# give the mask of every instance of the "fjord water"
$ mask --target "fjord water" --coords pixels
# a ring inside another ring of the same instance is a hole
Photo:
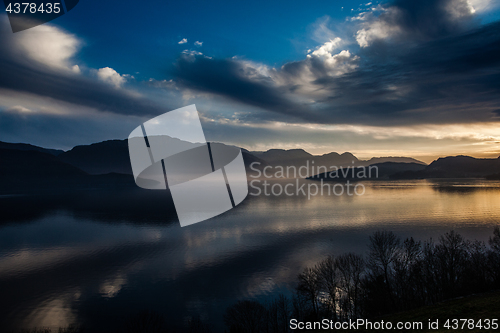
[[[223,328],[222,316],[227,307],[241,299],[263,299],[281,292],[287,294],[293,289],[297,275],[304,267],[313,265],[328,255],[348,252],[365,253],[369,235],[379,229],[391,230],[401,237],[413,237],[420,240],[434,238],[453,229],[467,238],[487,241],[496,225],[500,224],[500,182],[476,180],[365,181],[366,191],[362,196],[334,195],[313,196],[310,200],[303,196],[249,196],[240,206],[218,217],[184,228],[179,227],[169,195],[152,191],[112,192],[89,191],[60,195],[3,196],[0,232],[0,331],[39,327],[59,327],[71,324],[83,324],[92,331],[115,331],[129,318],[145,309],[163,314],[172,326],[182,326],[192,317],[197,317],[219,331]]]

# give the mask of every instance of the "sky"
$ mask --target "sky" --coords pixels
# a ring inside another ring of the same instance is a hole
[[[74,146],[112,139],[125,139],[136,126],[157,115],[186,105],[197,104],[207,140],[237,145],[250,150],[302,148],[313,154],[350,151],[360,158],[379,156],[410,156],[429,162],[440,156],[460,154],[491,159],[500,156],[500,2],[495,0],[402,0],[372,2],[349,1],[254,1],[250,2],[184,1],[108,1],[82,0],[73,10],[49,23],[13,34],[5,13],[0,15],[0,141],[23,142],[51,148],[69,149]]]

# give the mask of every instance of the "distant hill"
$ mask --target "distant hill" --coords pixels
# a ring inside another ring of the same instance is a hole
[[[272,149],[264,152],[250,152],[255,156],[264,160],[274,167],[280,166],[283,167],[294,167],[297,169],[304,166],[308,166],[308,176],[314,176],[318,167],[323,166],[330,170],[335,168],[332,167],[342,168],[356,166],[365,166],[387,162],[402,163],[412,163],[425,166],[426,164],[413,158],[403,157],[376,157],[369,160],[360,160],[350,152],[345,152],[341,154],[334,152],[322,155],[313,155],[302,149],[293,149],[289,150],[277,149]]]
[[[336,152],[330,152],[332,153],[325,154],[318,156],[317,161],[317,163],[326,166],[337,165],[335,166],[353,164],[358,165],[363,162],[351,153],[347,152],[340,154]]]
[[[241,149],[246,171],[247,172],[247,176],[250,177],[257,174],[257,172],[253,170],[255,170],[256,169],[262,171],[265,167],[271,165],[267,162],[260,158],[255,156],[245,149]],[[257,162],[252,167],[251,166],[253,162]]]
[[[410,171],[395,175],[396,178],[411,179],[436,178],[486,178],[484,177],[494,178],[494,175],[500,173],[500,157],[495,159],[480,159],[468,156],[454,156],[452,157],[446,157],[435,160],[424,169],[419,171]]]
[[[352,154],[347,152],[340,154],[334,152],[322,155],[313,155],[302,149],[293,149],[289,150],[277,149],[271,149],[264,152],[249,152],[253,155],[266,161],[271,165],[292,165],[299,166],[306,165],[307,160],[311,164],[312,162],[327,166],[327,164],[336,165],[342,164],[351,165],[353,161],[356,163],[360,160]]]
[[[70,150],[60,155],[59,159],[64,162],[79,168],[90,174],[96,175],[115,172],[114,173],[132,174],[131,164],[130,162],[127,139],[123,140],[111,140],[88,145],[77,146]],[[259,162],[260,168],[267,166],[267,162],[251,154],[246,150],[242,148],[242,153],[246,168],[249,170],[249,165],[253,162]],[[220,143],[214,143],[217,145],[225,145]]]
[[[313,157],[313,155],[309,153],[302,149],[293,149],[289,150],[277,149],[271,149],[264,152],[249,152],[253,155],[261,159],[266,161],[271,164],[287,162],[298,160],[308,159]]]
[[[500,158],[494,159],[479,159],[468,156],[457,156],[451,157],[440,158],[433,162],[425,168],[425,172],[429,175],[440,176],[440,178],[455,177],[481,177],[500,172]]]
[[[59,160],[74,166],[90,174],[95,174],[93,175],[112,173],[132,174],[131,164],[129,156],[127,140],[110,140],[107,141],[86,145],[77,146],[70,150],[58,156]]]
[[[390,179],[420,179],[443,178],[484,178],[492,180],[496,179],[500,179],[500,158],[494,159],[479,159],[468,156],[451,156],[437,159],[427,166],[414,163],[409,163],[408,165],[396,163],[392,166],[386,163],[380,164],[375,164],[379,167],[381,174],[385,173]]]
[[[364,161],[363,162],[364,165],[370,165],[388,162],[403,163],[414,163],[426,166],[427,164],[419,160],[413,158],[407,157],[394,157],[390,156],[392,157],[374,157],[368,160]]]
[[[126,139],[124,140],[112,140],[86,145],[77,146],[68,151],[47,149],[27,144],[0,143],[0,149],[29,150],[37,151],[51,154],[58,157],[60,161],[78,168],[89,174],[94,175],[113,173],[132,174],[128,150],[128,144]],[[331,166],[357,166],[387,162],[412,163],[425,164],[412,158],[402,157],[381,157],[373,158],[367,161],[360,160],[351,153],[347,152],[341,154],[334,152],[322,155],[313,155],[302,149],[293,149],[289,150],[277,149],[273,149],[263,152],[251,152],[242,148],[242,152],[246,168],[248,173],[255,173],[249,167],[254,161],[259,163],[254,164],[254,168],[262,170],[265,166],[293,166],[298,168],[305,165],[309,162],[309,166],[326,166],[328,169]]]
[[[372,166],[377,166],[379,170],[379,179],[418,179],[441,178],[476,178],[499,179],[500,173],[500,158],[494,159],[479,159],[468,156],[456,156],[437,159],[427,166],[417,163],[398,163],[390,162],[373,164]],[[320,174],[310,178],[315,179],[328,179],[328,175]]]
[[[1,142],[0,140],[0,149],[18,150],[27,151],[35,151],[47,153],[52,155],[57,156],[63,153],[65,152],[63,150],[51,149],[43,148],[41,147],[23,143],[13,143]]]
[[[34,188],[81,188],[115,186],[121,184],[134,185],[129,157],[127,140],[111,140],[89,145],[77,146],[66,152],[61,150],[47,149],[28,144],[0,142],[0,188],[1,192]],[[271,166],[275,168],[278,166],[299,168],[309,163],[310,168],[307,176],[317,176],[316,179],[327,179],[333,165],[339,168],[371,166],[377,166],[379,179],[467,178],[478,177],[492,179],[500,179],[500,159],[479,159],[467,156],[459,156],[440,158],[428,165],[415,159],[406,157],[377,157],[362,161],[348,151],[341,154],[334,152],[322,155],[313,155],[302,149],[283,150],[273,149],[263,152],[252,152],[242,149],[243,156],[248,176],[252,176],[256,171],[249,168],[252,163],[257,162],[253,169],[261,169]],[[327,166],[327,174],[317,174],[318,166]],[[219,143],[211,143],[215,146],[225,144]],[[353,178],[346,175],[344,179]],[[267,174],[275,174],[272,170]]]
[[[391,179],[396,174],[404,172],[414,172],[423,170],[427,166],[417,163],[386,162],[369,165],[370,166],[360,166],[345,168],[335,171],[330,170],[327,172],[309,177],[307,179],[318,180],[322,179],[325,180],[366,180]]]

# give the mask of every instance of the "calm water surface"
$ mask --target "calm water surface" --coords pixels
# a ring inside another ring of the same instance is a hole
[[[0,197],[2,212],[0,227],[0,331],[40,326],[57,327],[83,323],[93,331],[106,331],[118,327],[127,318],[143,310],[153,310],[165,315],[173,325],[181,326],[192,316],[198,316],[218,331],[222,329],[222,315],[227,307],[240,299],[262,299],[280,292],[287,294],[294,286],[297,274],[306,266],[314,264],[329,254],[339,254],[350,251],[365,253],[369,234],[379,229],[390,230],[401,236],[422,239],[435,238],[452,229],[471,239],[488,240],[494,226],[500,224],[500,182],[479,180],[441,181],[422,181],[367,182],[364,196],[317,196],[308,201],[306,197],[249,197],[237,208],[218,217],[181,229],[167,194],[148,191],[114,192],[100,193],[90,191],[78,194]]]

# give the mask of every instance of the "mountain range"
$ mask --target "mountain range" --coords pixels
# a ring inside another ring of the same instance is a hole
[[[427,165],[423,162],[409,157],[377,157],[366,160],[361,160],[348,151],[341,154],[333,152],[322,155],[313,155],[302,149],[293,149],[289,150],[275,149],[271,149],[265,152],[255,151],[249,152],[253,155],[265,161],[274,166],[290,166],[292,165],[298,167],[305,165],[308,160],[311,165],[314,160],[314,164],[328,167],[333,166],[366,166],[378,163],[390,162],[401,163],[414,163],[423,165]]]
[[[11,143],[1,142],[0,140],[0,149],[16,150],[27,151],[37,151],[50,154],[56,156],[60,155],[61,154],[65,152],[63,150],[51,149],[44,148],[36,146],[30,144],[20,143]]]
[[[248,168],[253,162],[257,162],[253,169],[262,169],[267,166],[275,167],[280,166],[286,167],[291,166],[298,168],[307,164],[311,165],[331,167],[332,166],[369,165],[376,163],[388,162],[426,164],[413,158],[401,157],[385,157],[373,158],[369,160],[360,160],[352,154],[347,152],[340,154],[334,152],[319,156],[313,155],[301,149],[286,150],[278,149],[272,149],[265,152],[255,152],[242,149],[243,158],[247,167],[247,171],[252,172],[252,168]],[[110,172],[126,174],[132,174],[129,157],[127,140],[111,140],[87,145],[77,146],[72,149],[58,155],[59,160],[79,168],[84,171],[93,175],[110,173]]]
[[[0,193],[15,193],[43,188],[47,189],[60,189],[114,187],[135,187],[128,152],[127,140],[111,140],[88,145],[77,146],[67,151],[45,148],[27,144],[0,142]],[[324,166],[329,170],[334,166],[341,168],[349,167],[378,166],[379,178],[388,179],[448,178],[493,177],[500,172],[500,159],[479,159],[467,156],[460,156],[440,158],[428,165],[415,159],[406,157],[379,157],[366,160],[361,160],[348,151],[342,154],[334,152],[322,155],[313,155],[301,149],[284,150],[274,149],[263,152],[241,150],[249,175],[265,168],[290,167],[298,168],[305,165]],[[328,174],[316,175],[313,168],[307,175],[319,178],[328,178]]]
[[[377,167],[376,173],[372,170],[370,177],[367,169],[363,175],[362,171],[365,167],[344,168],[335,173],[330,172],[320,173],[307,178],[317,180],[321,179],[328,180],[361,180],[369,178],[373,180],[380,179],[419,179],[442,178],[475,178],[500,179],[500,157],[495,159],[479,159],[468,156],[455,156],[437,159],[427,166],[416,163],[403,163],[387,162],[371,164],[369,168]],[[359,172],[361,176],[357,176]]]
[[[395,174],[393,178],[409,179],[440,178],[490,178],[496,174],[500,173],[500,157],[495,159],[480,159],[468,156],[459,155],[461,156],[448,157],[440,158],[434,161],[423,169],[416,171],[408,171]]]

